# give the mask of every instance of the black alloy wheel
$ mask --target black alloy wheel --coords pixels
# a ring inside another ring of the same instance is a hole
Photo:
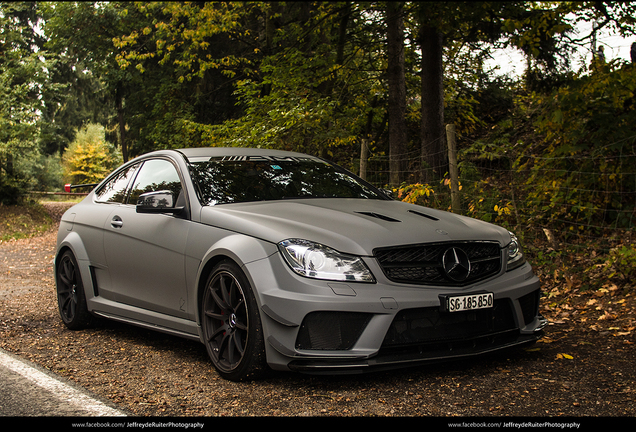
[[[87,308],[84,290],[79,268],[76,259],[71,251],[65,251],[59,259],[56,268],[56,285],[58,304],[60,315],[64,323],[69,329],[76,330],[85,328],[92,324],[93,320]]]
[[[203,295],[202,312],[202,325],[205,344],[209,355],[215,367],[221,376],[228,380],[237,381],[257,378],[265,369],[265,362],[264,345],[260,317],[257,310],[257,304],[251,288],[246,278],[237,265],[229,261],[224,261],[217,265],[210,275]]]

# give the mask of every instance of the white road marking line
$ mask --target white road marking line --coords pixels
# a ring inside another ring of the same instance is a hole
[[[0,365],[5,367],[29,380],[38,386],[53,393],[60,400],[65,401],[94,416],[126,416],[123,412],[110,407],[99,401],[73,388],[30,366],[24,362],[13,358],[0,349]]]

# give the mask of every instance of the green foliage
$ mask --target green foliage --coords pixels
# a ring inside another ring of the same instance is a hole
[[[256,146],[292,149],[335,157],[339,163],[348,164],[363,138],[379,153],[388,152],[387,129],[387,59],[383,4],[351,2],[137,2],[58,3],[44,6],[49,45],[82,69],[87,68],[101,79],[111,104],[114,96],[125,103],[108,121],[117,118],[120,135],[126,134],[131,156],[158,148],[209,145]],[[445,37],[446,120],[455,122],[460,133],[473,134],[484,126],[492,107],[482,91],[484,79],[483,64],[492,45],[515,45],[545,63],[563,49],[573,19],[567,16],[574,11],[579,16],[596,6],[565,3],[501,2],[461,3],[405,3],[405,58],[409,147],[419,148],[421,98],[420,67],[419,33],[422,26],[438,27]],[[610,10],[620,9],[616,22],[628,15],[628,8],[604,6]]]
[[[493,183],[490,178],[474,182],[464,182],[460,180],[460,191],[462,214],[478,219],[508,227],[513,227],[516,223],[516,211],[506,192],[499,189],[498,184]],[[394,190],[397,199],[406,202],[447,211],[451,211],[450,179],[446,177],[436,186],[425,184],[404,184]]]
[[[144,74],[143,88],[157,84],[155,90],[135,97],[149,107],[144,114],[143,137],[157,147],[175,147],[179,143],[194,145],[271,147],[303,151],[332,157],[344,147],[349,160],[361,134],[370,133],[376,122],[382,122],[373,109],[385,90],[376,70],[382,67],[381,52],[375,53],[378,36],[367,31],[364,26],[376,26],[357,4],[312,2],[301,5],[295,4],[249,2],[245,3],[208,3],[204,4],[158,3],[136,4],[135,11],[152,19],[152,25],[141,24],[129,34],[115,39],[120,66],[126,70],[136,69]],[[349,28],[360,29],[361,40],[355,41],[348,36]],[[207,98],[212,94],[214,105],[196,99],[199,94]],[[161,101],[154,95],[163,95]]]
[[[333,147],[355,143],[361,128],[366,121],[365,112],[365,100],[361,99],[357,107],[355,103],[346,105],[334,98],[332,94],[324,94],[322,88],[333,75],[334,65],[326,62],[326,56],[307,56],[299,50],[289,49],[271,59],[266,60],[260,69],[265,78],[260,82],[248,80],[238,82],[236,93],[239,102],[245,106],[245,113],[241,118],[228,121],[211,129],[210,141],[223,145],[250,147],[277,148],[333,156]],[[268,87],[267,93],[263,94],[263,87]],[[280,78],[287,75],[285,81]]]
[[[437,202],[434,188],[427,184],[415,183],[417,184],[404,184],[400,187],[394,190],[398,199],[404,202],[432,207],[438,207],[438,202]]]
[[[105,140],[104,128],[102,126],[90,124],[78,131],[76,138],[63,155],[63,160],[65,179],[69,182],[74,184],[95,183],[101,181],[113,169],[121,164],[122,160],[121,156],[116,150],[113,145]]]
[[[61,2],[45,3],[3,3],[2,27],[13,49],[3,51],[0,115],[0,180],[5,187],[23,190],[38,177],[29,172],[56,161],[51,155],[68,146],[80,126],[91,122],[106,125],[109,142],[119,133],[122,150],[125,138],[131,156],[159,148],[219,145],[281,148],[319,154],[351,168],[364,138],[374,155],[389,155],[388,133],[386,10],[384,3],[338,2]],[[635,6],[626,3],[518,2],[404,3],[407,150],[420,149],[422,94],[422,28],[435,27],[444,37],[444,119],[455,123],[459,134],[463,213],[504,224],[519,223],[519,210],[528,209],[531,223],[578,223],[623,226],[631,225],[630,198],[634,188],[633,166],[633,74],[629,68],[611,63],[589,72],[563,73],[568,64],[557,57],[568,54],[570,30],[577,21],[592,21],[627,35],[633,31]],[[518,46],[527,56],[532,74],[543,73],[553,86],[544,87],[492,78],[483,65],[493,47]],[[101,177],[111,150],[88,144],[75,147],[64,163],[77,165],[67,173],[82,182]],[[441,184],[402,186],[403,194],[416,202],[449,208],[447,177]],[[499,179],[483,170],[488,164],[511,174]],[[42,38],[35,30],[38,14],[44,17]],[[44,182],[52,185],[59,176],[53,171]],[[529,187],[512,190],[521,179]],[[421,167],[414,162],[408,169],[418,173]]]
[[[570,83],[549,94],[534,94],[529,97],[529,104],[537,113],[534,125],[539,141],[527,150],[534,158],[519,158],[519,170],[528,170],[526,206],[538,210],[537,220],[544,224],[560,221],[574,223],[569,228],[582,230],[586,226],[602,226],[608,224],[618,227],[628,227],[632,222],[632,213],[635,207],[634,198],[636,191],[636,154],[633,149],[636,142],[636,112],[634,108],[636,85],[636,69],[631,65],[624,65],[619,62],[614,62],[597,69],[589,75],[580,74],[572,78]]]
[[[301,151],[324,156],[353,169],[363,139],[370,146],[370,161],[390,156],[388,132],[388,85],[389,67],[385,2],[108,2],[0,2],[0,200],[4,205],[18,202],[28,189],[59,189],[63,172],[72,183],[95,183],[123,160],[110,141],[132,156],[156,149],[220,145],[276,148]],[[636,111],[634,104],[636,67],[616,61],[573,73],[568,67],[572,48],[587,43],[585,35],[572,35],[575,23],[586,22],[627,37],[635,34],[636,2],[504,2],[404,2],[404,58],[407,143],[405,152],[426,157],[421,148],[429,117],[457,125],[462,213],[532,234],[548,227],[560,238],[566,232],[602,235],[624,228],[633,229],[636,203]],[[398,199],[446,210],[451,209],[448,174],[433,184],[420,183],[421,157],[409,164],[409,183],[395,189]],[[527,68],[523,82],[495,76],[484,65],[494,47],[517,47],[525,54]],[[615,280],[634,277],[634,246],[620,246],[600,258],[602,277]],[[554,261],[564,261],[570,250],[558,250],[554,241],[546,253],[536,238],[529,250],[544,269],[556,271]],[[428,101],[421,78],[427,70],[436,78],[441,69],[444,77],[444,106]],[[422,62],[427,34],[443,36],[443,66]],[[382,179],[385,173],[369,173],[369,178]],[[560,263],[559,271],[576,267]]]
[[[117,60],[123,69],[133,66],[141,72],[146,70],[146,64],[151,65],[156,60],[163,66],[173,66],[178,72],[177,82],[189,81],[196,77],[203,78],[208,69],[221,69],[229,77],[235,76],[238,70],[251,62],[242,49],[231,53],[221,50],[210,50],[212,43],[211,39],[218,35],[226,35],[236,39],[250,38],[250,30],[244,25],[251,12],[262,8],[269,9],[269,5],[256,2],[245,4],[226,2],[207,3],[203,4],[174,2],[150,2],[125,6],[120,9],[119,16],[126,17],[134,11],[150,19],[135,28],[130,34],[118,35],[113,40],[116,47],[122,49],[117,55]],[[139,50],[150,40],[153,50]]]
[[[563,47],[563,35],[573,31],[572,25],[568,20],[568,15],[572,10],[572,4],[553,2],[551,3],[535,3],[529,5],[529,13],[525,13],[515,16],[508,17],[503,23],[503,27],[510,36],[510,43],[518,47],[532,57],[546,64],[548,70],[555,67],[554,53]]]
[[[38,144],[39,130],[39,120],[38,111],[42,108],[41,99],[41,90],[46,83],[48,62],[45,55],[37,53],[37,37],[30,26],[34,22],[32,5],[20,3],[9,3],[1,2],[0,7],[0,203],[5,204],[14,204],[20,201],[25,192],[37,186],[37,180],[31,168],[36,167],[41,157]]]
[[[610,250],[609,256],[606,259],[602,266],[602,275],[607,279],[611,279],[616,278],[624,282],[627,281],[633,281],[636,277],[636,247],[632,244],[618,246]]]
[[[62,190],[64,184],[63,173],[63,168],[60,155],[56,154],[52,155],[46,155],[42,154],[38,162],[38,166],[30,168],[31,172],[35,174],[37,181],[39,191],[58,191]]]

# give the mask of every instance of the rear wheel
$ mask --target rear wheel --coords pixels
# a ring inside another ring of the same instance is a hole
[[[204,340],[209,355],[216,369],[223,378],[234,381],[253,379],[261,375],[266,369],[262,326],[254,294],[246,277],[236,264],[230,261],[223,261],[214,268],[208,279],[202,299],[202,323]]]
[[[70,329],[77,330],[85,328],[92,324],[93,318],[87,308],[84,290],[79,268],[76,259],[71,251],[67,251],[59,258],[56,268],[56,286],[59,312],[63,322]]]

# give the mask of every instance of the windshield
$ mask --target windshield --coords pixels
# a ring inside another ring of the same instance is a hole
[[[192,176],[200,191],[204,205],[301,198],[346,198],[387,199],[387,197],[376,189],[341,168],[318,159],[293,157],[280,158],[259,156],[213,158],[203,161],[191,161]]]

